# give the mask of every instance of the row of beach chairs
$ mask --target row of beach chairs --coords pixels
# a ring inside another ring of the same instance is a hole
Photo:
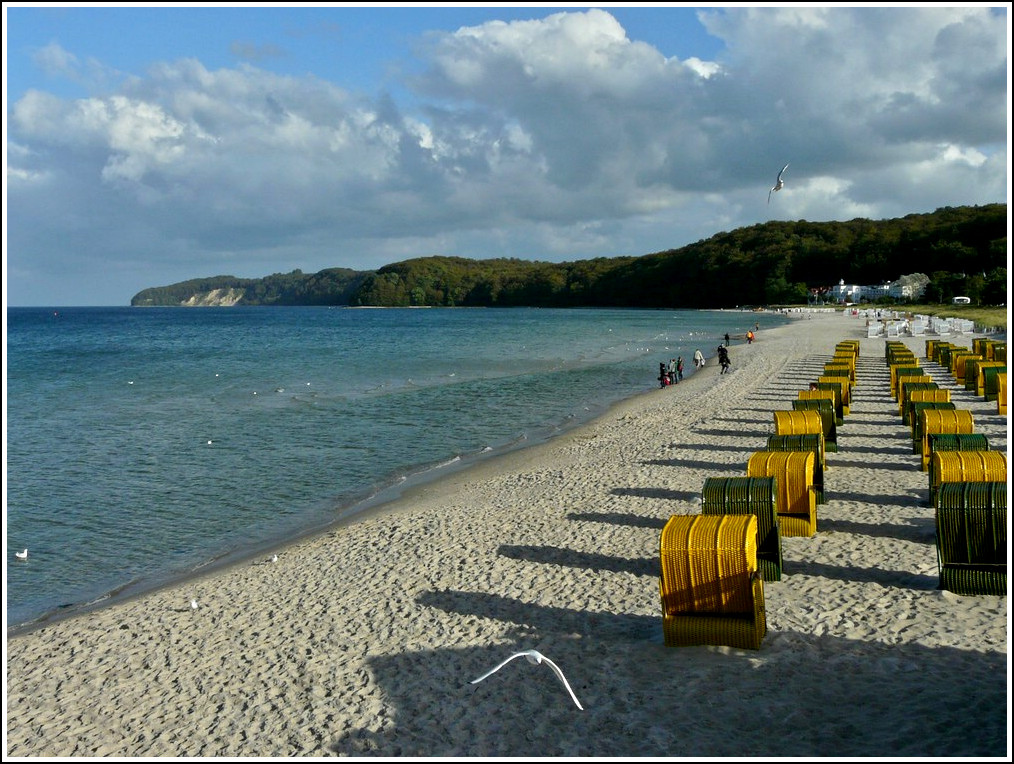
[[[903,421],[912,428],[913,452],[920,455],[921,470],[928,472],[928,505],[934,508],[940,588],[962,595],[1006,595],[1007,535],[1006,531],[1007,461],[1005,453],[991,449],[985,436],[976,432],[973,412],[957,407],[948,389],[940,388],[903,343],[888,341],[885,346],[886,361],[891,370],[892,392],[896,397]],[[1006,344],[977,338],[970,349],[939,340],[926,340],[926,360],[951,374],[956,385],[988,400],[998,399],[997,413],[1006,416]]]
[[[764,582],[780,581],[782,568],[781,537],[814,535],[817,531],[817,504],[825,502],[826,451],[837,451],[837,428],[848,414],[859,351],[858,340],[839,343],[820,377],[799,393],[790,410],[774,411],[774,434],[768,437],[766,448],[749,456],[745,475],[706,479],[702,490],[700,515],[671,515],[662,531],[660,542],[660,587],[665,645],[674,646],[711,644],[758,650],[767,631],[764,598]]]

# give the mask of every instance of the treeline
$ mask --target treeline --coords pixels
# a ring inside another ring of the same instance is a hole
[[[297,305],[301,306],[330,305],[350,305],[363,281],[370,273],[343,268],[331,268],[312,274],[305,274],[298,269],[286,274],[276,274],[257,279],[220,276],[194,279],[167,286],[148,288],[135,295],[131,301],[131,306],[180,306],[192,298],[223,290],[242,290],[243,296],[237,304],[250,305]]]
[[[848,284],[877,285],[914,273],[925,274],[929,280],[922,302],[949,302],[954,295],[965,295],[978,305],[999,305],[1007,302],[1007,205],[994,204],[940,209],[932,213],[880,221],[859,219],[843,222],[773,222],[737,229],[681,248],[640,256],[625,256],[556,263],[511,259],[478,260],[439,256],[411,259],[366,272],[337,268],[306,276],[299,271],[259,279],[207,278],[143,291],[132,299],[131,305],[180,305],[197,294],[225,288],[244,288],[241,304],[260,305],[617,307],[713,308],[807,303],[811,289],[835,285],[842,279]]]

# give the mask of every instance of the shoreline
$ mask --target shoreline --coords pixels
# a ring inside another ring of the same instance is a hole
[[[468,470],[488,461],[494,462],[518,451],[541,446],[608,415],[612,409],[625,403],[658,392],[661,388],[655,387],[620,398],[590,417],[567,423],[548,426],[531,440],[525,438],[495,449],[491,453],[480,452],[454,456],[434,464],[412,466],[406,476],[390,477],[371,492],[335,508],[337,518],[263,540],[244,547],[226,550],[188,570],[172,572],[135,581],[128,581],[87,601],[58,606],[27,621],[11,624],[5,619],[7,638],[15,638],[50,625],[129,602],[163,590],[175,588],[257,561],[294,545],[337,530],[384,511],[389,506],[405,499],[408,492],[426,485],[450,479],[455,473]],[[693,378],[698,369],[692,368],[692,358],[687,358],[688,369],[683,384]],[[703,352],[707,361],[716,364],[715,348]],[[730,335],[733,340],[740,339],[745,344],[745,335]],[[388,309],[365,305],[363,309]]]
[[[863,323],[838,316],[803,316],[732,347],[732,372],[723,376],[713,362],[671,387],[654,389],[615,403],[605,413],[545,441],[498,455],[405,490],[347,523],[278,549],[279,561],[252,560],[7,638],[8,756],[157,755],[216,756],[729,756],[954,755],[1001,756],[1009,744],[1006,714],[1006,597],[960,597],[937,589],[931,509],[925,507],[925,482],[892,401],[884,399],[883,338],[866,339]],[[659,531],[669,515],[698,513],[701,484],[709,475],[742,474],[748,454],[761,449],[774,410],[784,409],[843,339],[860,339],[865,374],[824,478],[830,501],[818,506],[818,533],[811,538],[784,538],[785,575],[765,588],[769,631],[758,651],[716,647],[666,648],[662,642],[657,575]],[[559,665],[586,710],[578,711],[549,670],[517,660],[479,684],[469,684],[515,651],[535,648]],[[965,400],[996,447],[1006,449],[1006,422],[972,399]],[[922,338],[903,338],[920,355]]]

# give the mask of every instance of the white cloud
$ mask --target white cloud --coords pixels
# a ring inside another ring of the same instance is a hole
[[[336,82],[271,74],[246,64],[212,71],[195,59],[161,62],[109,91],[73,101],[38,91],[27,92],[10,110],[7,173],[17,259],[30,260],[62,238],[105,259],[157,257],[172,281],[243,268],[245,275],[336,266],[372,268],[397,259],[435,253],[565,259],[650,252],[675,247],[736,227],[775,218],[819,220],[895,216],[953,205],[1007,201],[1006,24],[990,8],[739,8],[701,12],[709,32],[727,45],[716,60],[667,58],[650,46],[631,39],[611,15],[601,10],[559,13],[527,22],[496,22],[429,36],[419,51],[423,72],[410,82],[418,101],[409,112],[390,97],[354,98]],[[77,58],[54,43],[38,55],[50,71],[79,72]],[[767,206],[767,191],[783,163],[792,162],[785,189]],[[34,194],[30,188],[44,180],[56,193]],[[152,283],[148,276],[119,300]]]

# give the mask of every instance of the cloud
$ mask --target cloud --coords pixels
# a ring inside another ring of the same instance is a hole
[[[726,46],[714,61],[670,57],[628,36],[613,16],[604,10],[558,13],[531,21],[495,22],[427,35],[417,47],[418,73],[406,81],[415,99],[410,110],[385,94],[357,96],[318,76],[280,76],[248,64],[211,71],[196,59],[159,62],[141,76],[121,78],[115,90],[72,101],[38,91],[26,93],[9,111],[8,178],[12,260],[48,262],[43,250],[72,240],[77,250],[140,280],[122,299],[145,286],[224,272],[253,276],[299,267],[307,271],[334,266],[371,268],[403,258],[432,254],[570,259],[644,253],[675,247],[771,216],[816,220],[889,217],[954,205],[1007,201],[1006,24],[991,8],[737,8],[700,12],[703,25]],[[77,77],[81,69],[75,57],[55,44],[39,52],[39,65]],[[764,204],[773,176],[786,161],[792,164],[776,203]],[[236,47],[233,52],[250,61],[281,53],[272,47]]]

